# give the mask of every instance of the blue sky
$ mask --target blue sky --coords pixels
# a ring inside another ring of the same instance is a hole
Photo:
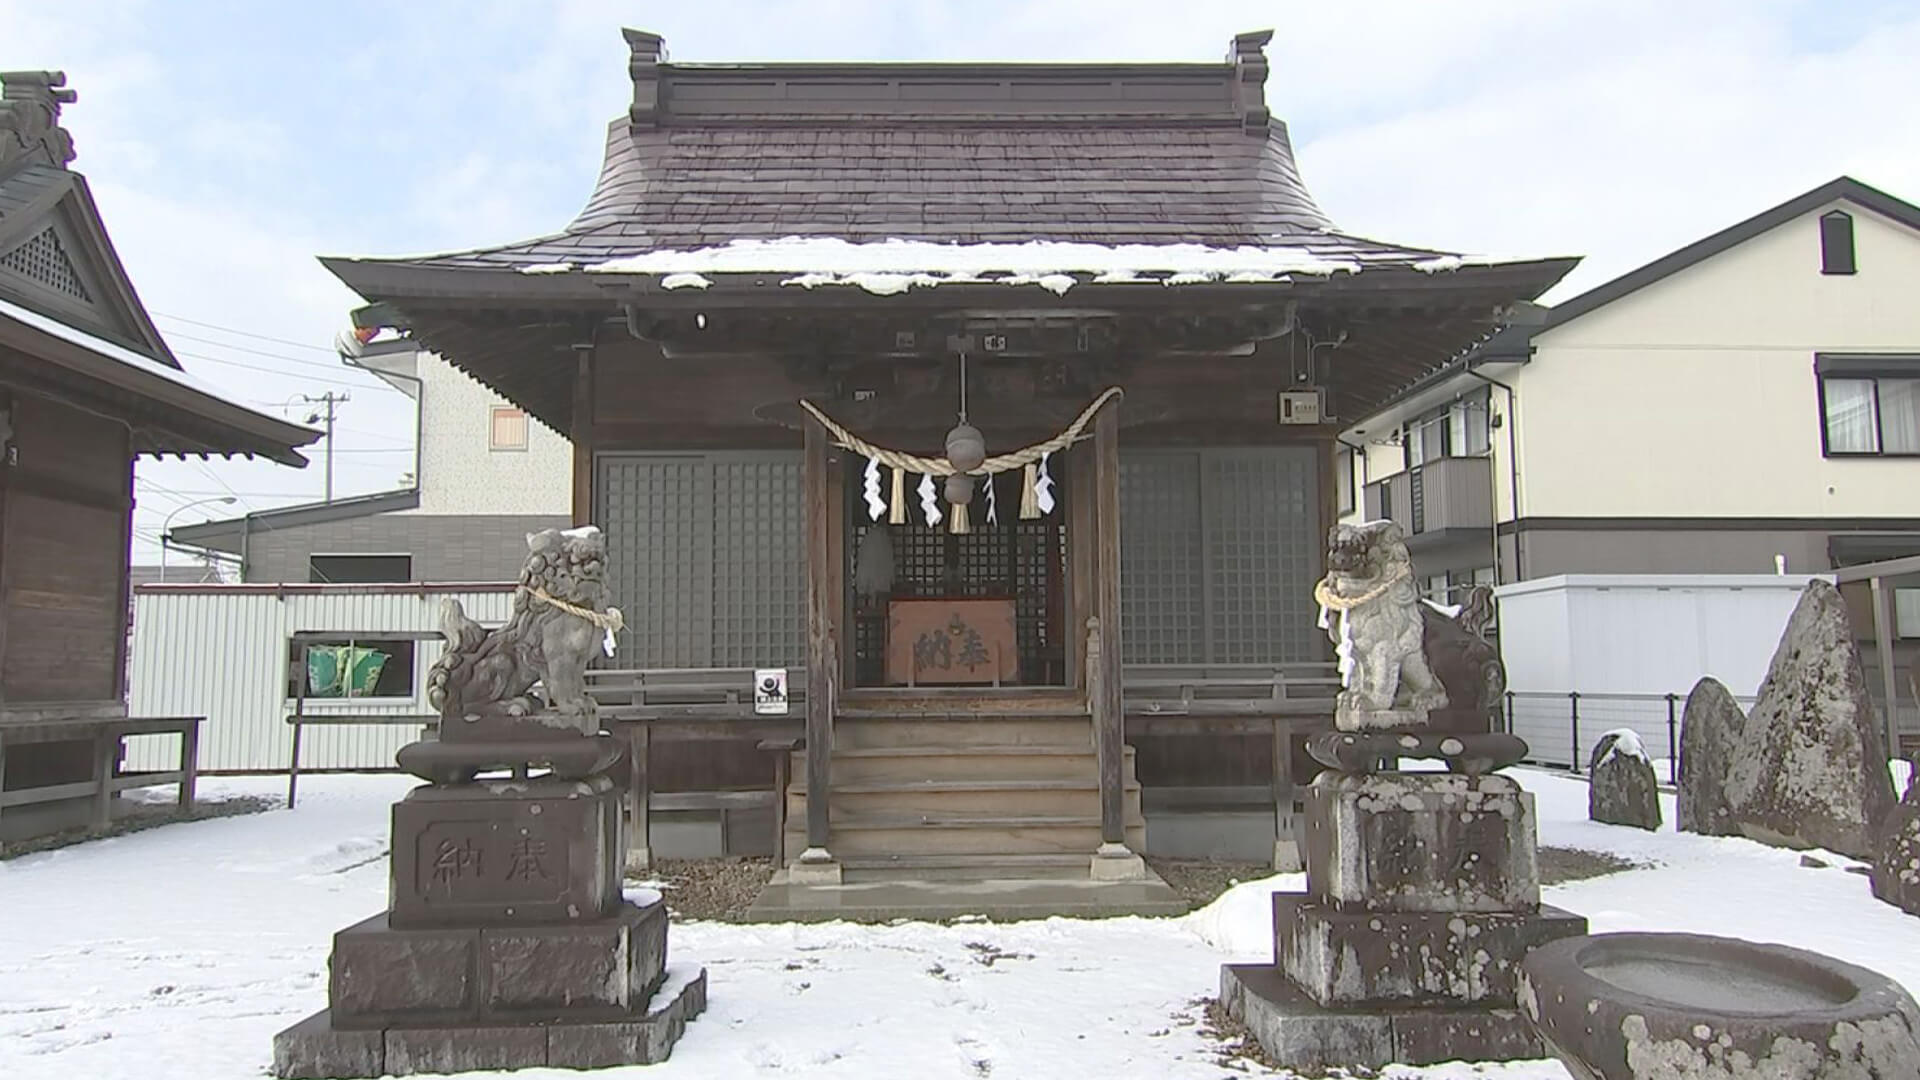
[[[956,0],[652,3],[414,0],[308,3],[105,0],[0,0],[0,70],[61,68],[80,97],[64,117],[124,261],[187,368],[237,398],[277,411],[293,396],[345,389],[335,479],[340,494],[391,489],[410,465],[411,407],[397,394],[336,364],[328,344],[357,300],[314,263],[315,254],[405,254],[510,241],[562,228],[593,186],[606,126],[629,98],[622,25],[664,33],[672,60],[1216,60],[1236,31],[1274,28],[1267,103],[1289,125],[1308,187],[1345,230],[1424,246],[1508,254],[1586,256],[1584,265],[1549,300],[1570,295],[1845,172],[1908,200],[1920,199],[1920,5],[1849,0],[1557,0],[1390,0],[1304,3]],[[156,558],[152,537],[169,514],[199,498],[236,493],[239,503],[184,509],[173,523],[318,497],[322,470],[221,462],[141,464],[136,560]]]

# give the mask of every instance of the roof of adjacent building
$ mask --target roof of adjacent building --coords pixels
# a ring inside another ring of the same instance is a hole
[[[76,100],[60,72],[0,72],[0,377],[11,383],[47,386],[110,410],[132,424],[136,454],[249,454],[300,467],[307,462],[295,449],[317,440],[322,434],[252,410],[203,385],[184,372],[151,321],[114,250],[84,177],[68,168],[74,156],[73,139],[59,123],[61,107]]]
[[[1560,325],[1666,278],[1802,216],[1838,201],[1850,202],[1920,231],[1920,208],[1847,176],[1843,176],[1784,202],[1551,307],[1543,329]]]
[[[1920,208],[1851,177],[1841,176],[1552,306],[1538,308],[1533,314],[1517,319],[1471,351],[1404,388],[1368,416],[1353,421],[1363,427],[1385,413],[1389,416],[1425,406],[1436,399],[1441,387],[1469,369],[1490,364],[1524,363],[1531,355],[1534,336],[1578,318],[1716,256],[1787,223],[1835,203],[1848,202],[1920,231]]]

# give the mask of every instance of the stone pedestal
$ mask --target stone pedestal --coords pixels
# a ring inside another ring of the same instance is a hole
[[[1532,798],[1507,777],[1424,773],[1328,773],[1317,778],[1306,797],[1306,892],[1274,897],[1275,951],[1273,966],[1229,965],[1222,972],[1222,1001],[1284,1067],[1309,1070],[1541,1057],[1546,1053],[1517,1010],[1518,969],[1527,952],[1541,943],[1586,933],[1586,919],[1540,905]]]
[[[584,1068],[663,1061],[686,1022],[705,1008],[705,972],[667,967],[667,910],[659,900],[642,907],[622,899],[620,870],[623,840],[619,796],[605,777],[422,785],[393,807],[390,909],[336,934],[330,964],[329,1007],[275,1037],[275,1075],[282,1077],[366,1077],[544,1066]]]

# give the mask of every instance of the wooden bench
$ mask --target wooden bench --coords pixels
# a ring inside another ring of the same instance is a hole
[[[140,718],[79,714],[58,705],[10,706],[0,724],[0,814],[7,808],[92,797],[92,825],[100,828],[111,824],[113,797],[121,791],[170,783],[179,785],[177,804],[182,811],[191,810],[195,800],[199,728],[204,717]],[[88,780],[8,790],[4,782],[7,747],[14,745],[85,740],[92,743],[92,774]],[[126,736],[147,734],[177,734],[181,737],[179,765],[175,770],[121,774],[119,770]]]
[[[782,860],[790,753],[802,744],[805,712],[805,669],[787,669],[789,709],[787,715],[758,715],[754,708],[754,668],[710,668],[706,669],[588,669],[587,692],[595,700],[603,726],[627,743],[627,800],[633,840],[630,862],[639,870],[651,860],[650,819],[652,811],[718,811],[722,816],[723,837],[726,814],[769,807],[773,810],[773,852],[777,863]],[[765,791],[653,792],[650,771],[651,747],[655,739],[674,741],[756,739],[756,749],[774,754],[774,785]]]

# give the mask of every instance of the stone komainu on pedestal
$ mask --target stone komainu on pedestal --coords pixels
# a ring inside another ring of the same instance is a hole
[[[621,619],[605,606],[604,542],[597,529],[537,532],[509,622],[489,633],[451,604],[445,625],[449,648],[429,676],[430,698],[440,710],[440,740],[412,743],[396,755],[403,767],[429,781],[393,807],[390,909],[336,934],[330,964],[329,1007],[275,1036],[275,1074],[281,1077],[354,1077],[543,1066],[585,1068],[663,1061],[688,1021],[705,1007],[705,970],[667,967],[667,911],[657,897],[639,905],[623,898],[620,873],[625,845],[619,795],[605,772],[621,755],[616,741],[601,733],[584,685],[584,668]],[[477,775],[505,770],[512,779],[476,780]]]
[[[1586,933],[1586,919],[1540,904],[1533,799],[1514,780],[1489,773],[1524,756],[1525,742],[1493,729],[1504,674],[1493,651],[1470,631],[1399,590],[1405,553],[1397,525],[1377,523],[1334,530],[1328,578],[1317,591],[1324,606],[1348,618],[1346,651],[1372,646],[1356,668],[1368,681],[1336,706],[1336,730],[1308,741],[1313,756],[1332,768],[1313,782],[1306,799],[1306,893],[1274,895],[1274,964],[1223,966],[1221,1000],[1281,1066],[1303,1070],[1535,1058],[1546,1052],[1517,1009],[1519,964],[1530,949],[1552,940]],[[1403,756],[1445,760],[1449,773],[1382,771],[1383,761]],[[1397,679],[1381,673],[1388,663],[1432,677],[1399,697]],[[1370,630],[1353,626],[1354,617],[1383,602],[1402,606]],[[1401,649],[1411,641],[1421,650],[1417,662]]]

